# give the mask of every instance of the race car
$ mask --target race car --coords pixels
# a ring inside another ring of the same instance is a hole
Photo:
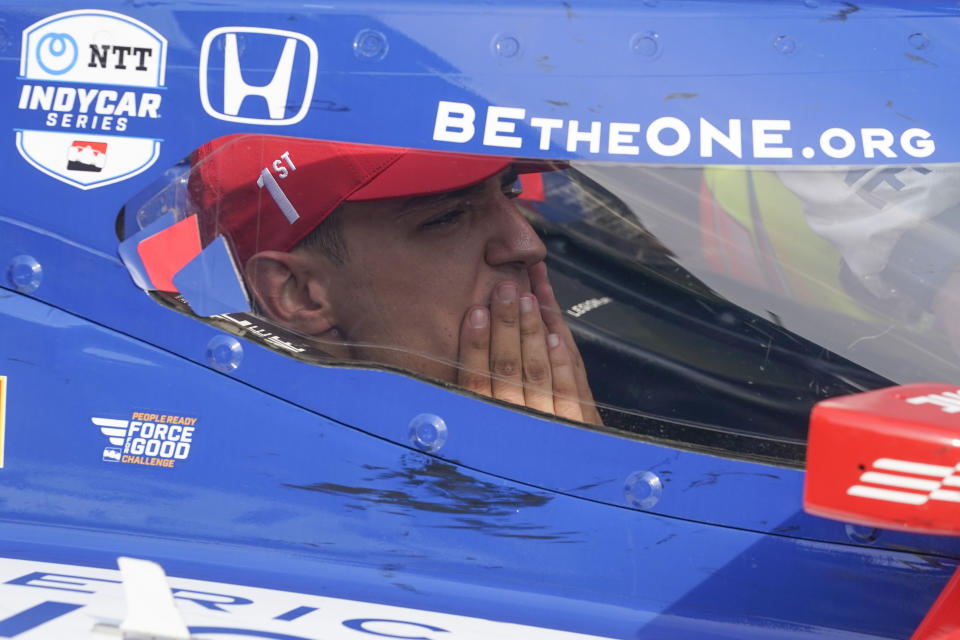
[[[548,638],[957,637],[960,611],[960,293],[958,228],[960,137],[949,98],[960,90],[951,59],[957,11],[939,3],[719,0],[712,2],[308,3],[205,2],[4,5],[0,10],[1,121],[10,127],[2,165],[8,186],[0,216],[0,638],[127,637],[186,638]]]

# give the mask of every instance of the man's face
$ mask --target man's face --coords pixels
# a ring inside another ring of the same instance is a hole
[[[347,256],[343,264],[328,267],[333,273],[327,284],[327,294],[341,339],[351,344],[352,358],[394,365],[449,382],[455,382],[459,331],[467,309],[474,305],[488,305],[494,286],[505,279],[518,283],[521,292],[530,292],[528,267],[543,260],[547,250],[513,202],[516,174],[508,170],[463,191],[435,196],[345,204],[340,218]]]

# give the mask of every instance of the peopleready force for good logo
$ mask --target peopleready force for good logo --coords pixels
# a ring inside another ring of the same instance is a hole
[[[166,39],[149,26],[122,14],[98,10],[79,10],[55,14],[24,29],[21,49],[16,136],[18,150],[27,162],[53,178],[82,189],[89,189],[114,183],[136,175],[151,166],[159,154],[160,140],[151,134],[160,115],[167,49]]]
[[[107,437],[110,445],[103,450],[102,461],[166,468],[174,468],[178,461],[184,461],[189,457],[196,430],[197,418],[178,414],[141,411],[133,411],[129,420],[98,417],[91,418],[91,422],[100,428],[101,433]]]

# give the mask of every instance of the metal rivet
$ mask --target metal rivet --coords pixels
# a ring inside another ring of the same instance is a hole
[[[437,451],[445,444],[447,437],[447,427],[443,419],[433,414],[423,413],[413,418],[409,425],[409,437],[414,446],[424,451],[432,453]]]
[[[380,60],[384,58],[388,52],[389,46],[386,36],[382,33],[375,30],[366,29],[359,32],[354,39],[353,46],[355,55],[359,58],[367,60]]]
[[[510,58],[516,57],[520,51],[520,41],[516,36],[510,35],[498,35],[493,39],[492,46],[493,53],[499,57]]]
[[[209,364],[212,368],[225,373],[230,373],[236,370],[239,366],[243,358],[243,347],[239,340],[231,336],[223,335],[218,335],[210,340],[206,348],[206,357]]]
[[[845,532],[849,540],[858,543],[869,543],[871,544],[877,540],[881,531],[876,528],[867,527],[849,524],[845,524]]]
[[[663,488],[660,478],[654,473],[650,471],[632,473],[627,479],[624,486],[625,499],[629,505],[642,509],[648,509],[657,504],[662,494]]]
[[[10,283],[15,290],[21,293],[30,293],[36,290],[40,286],[43,276],[43,271],[41,266],[37,260],[31,256],[27,255],[20,255],[13,258],[9,264],[8,273],[8,278]]]
[[[914,49],[921,50],[926,49],[931,44],[929,39],[924,33],[913,33],[908,38],[908,42]]]
[[[791,36],[785,35],[780,35],[773,42],[774,48],[779,52],[785,54],[793,53],[796,49],[796,42]]]
[[[660,50],[659,34],[652,32],[636,33],[631,37],[629,45],[631,50],[636,54],[645,58],[652,58],[657,56]]]

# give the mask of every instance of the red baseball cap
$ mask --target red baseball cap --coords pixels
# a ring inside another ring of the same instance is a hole
[[[290,250],[343,203],[431,195],[465,188],[489,178],[515,162],[512,158],[470,155],[263,135],[238,134],[219,138],[202,146],[194,153],[188,187],[193,203],[198,209],[201,236],[204,246],[221,234],[229,238],[242,265],[259,250]],[[518,165],[518,172],[542,171],[552,168],[540,163]]]

